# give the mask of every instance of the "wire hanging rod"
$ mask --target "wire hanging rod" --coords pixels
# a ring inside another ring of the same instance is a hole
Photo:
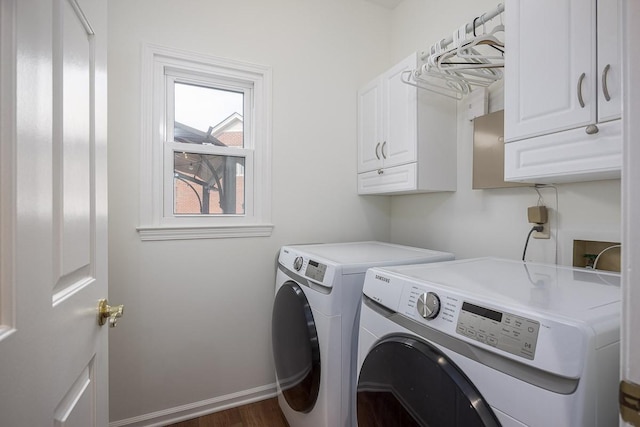
[[[499,3],[494,9],[484,13],[470,22],[466,24],[465,29],[467,33],[473,32],[475,29],[481,25],[483,25],[492,19],[503,13],[505,9],[503,3]],[[444,39],[440,42],[443,47],[448,45],[453,42],[453,34]],[[422,61],[429,57],[430,53],[423,51],[420,57]]]

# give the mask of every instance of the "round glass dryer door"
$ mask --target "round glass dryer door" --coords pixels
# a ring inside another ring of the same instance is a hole
[[[357,391],[357,427],[491,427],[500,425],[492,410],[476,388],[459,368],[445,355],[435,347],[423,341],[408,336],[396,335],[384,339],[371,349],[362,366],[359,377]]]
[[[312,312],[306,296],[298,284],[292,281],[287,281],[278,291],[275,298],[272,319],[272,342],[277,379],[283,394],[289,406],[296,411],[306,413],[312,410],[318,397],[320,381],[320,354],[317,333]]]

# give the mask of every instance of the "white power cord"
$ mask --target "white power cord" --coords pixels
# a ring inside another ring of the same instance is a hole
[[[597,264],[601,256],[606,252],[611,249],[617,248],[621,248],[621,245],[619,244],[615,244],[617,245],[612,245],[602,250],[597,256],[594,261],[593,266],[592,268],[595,269],[597,268]]]

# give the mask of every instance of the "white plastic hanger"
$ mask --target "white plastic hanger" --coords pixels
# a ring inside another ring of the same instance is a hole
[[[409,70],[401,73],[401,80],[406,84],[440,95],[458,100],[462,100],[465,95],[461,92],[452,88],[441,86],[421,78],[416,78],[415,74],[416,70]]]
[[[484,32],[483,34],[472,38],[469,43],[459,46],[456,53],[458,58],[479,58],[489,60],[489,61],[494,60],[504,61],[503,49],[505,48],[504,42],[498,39],[495,34],[499,32],[504,32],[504,25],[501,23],[492,29],[492,31],[488,33]],[[476,49],[482,45],[486,45],[489,47],[497,48],[502,53],[499,55],[483,55]],[[483,29],[485,23],[483,21]]]
[[[422,65],[414,70],[403,72],[401,78],[404,83],[442,95],[459,100],[471,92],[473,86],[487,87],[503,77],[504,57],[504,42],[496,35],[505,30],[502,22],[503,4],[499,4],[496,8],[476,18],[470,23],[464,24],[452,33],[451,37],[440,40],[432,45],[420,58],[424,61]],[[497,16],[500,16],[500,23],[487,33],[485,24]],[[476,24],[479,19],[483,29],[482,34],[476,35]]]

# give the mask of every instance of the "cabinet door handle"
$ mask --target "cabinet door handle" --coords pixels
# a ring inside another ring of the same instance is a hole
[[[607,83],[607,79],[608,73],[610,69],[610,64],[608,64],[604,67],[602,75],[602,88],[605,99],[608,103],[611,99],[608,89]]]
[[[379,143],[378,142],[375,148],[375,150],[376,157],[379,161],[381,159],[379,153],[379,149],[381,144]]]
[[[583,72],[579,78],[577,86],[577,94],[579,103],[582,109],[586,106],[585,105],[582,94],[582,87],[583,81],[586,76],[587,75]]]
[[[385,147],[387,143],[385,140],[382,145],[381,152],[384,159],[387,159],[387,157],[385,153]]]

